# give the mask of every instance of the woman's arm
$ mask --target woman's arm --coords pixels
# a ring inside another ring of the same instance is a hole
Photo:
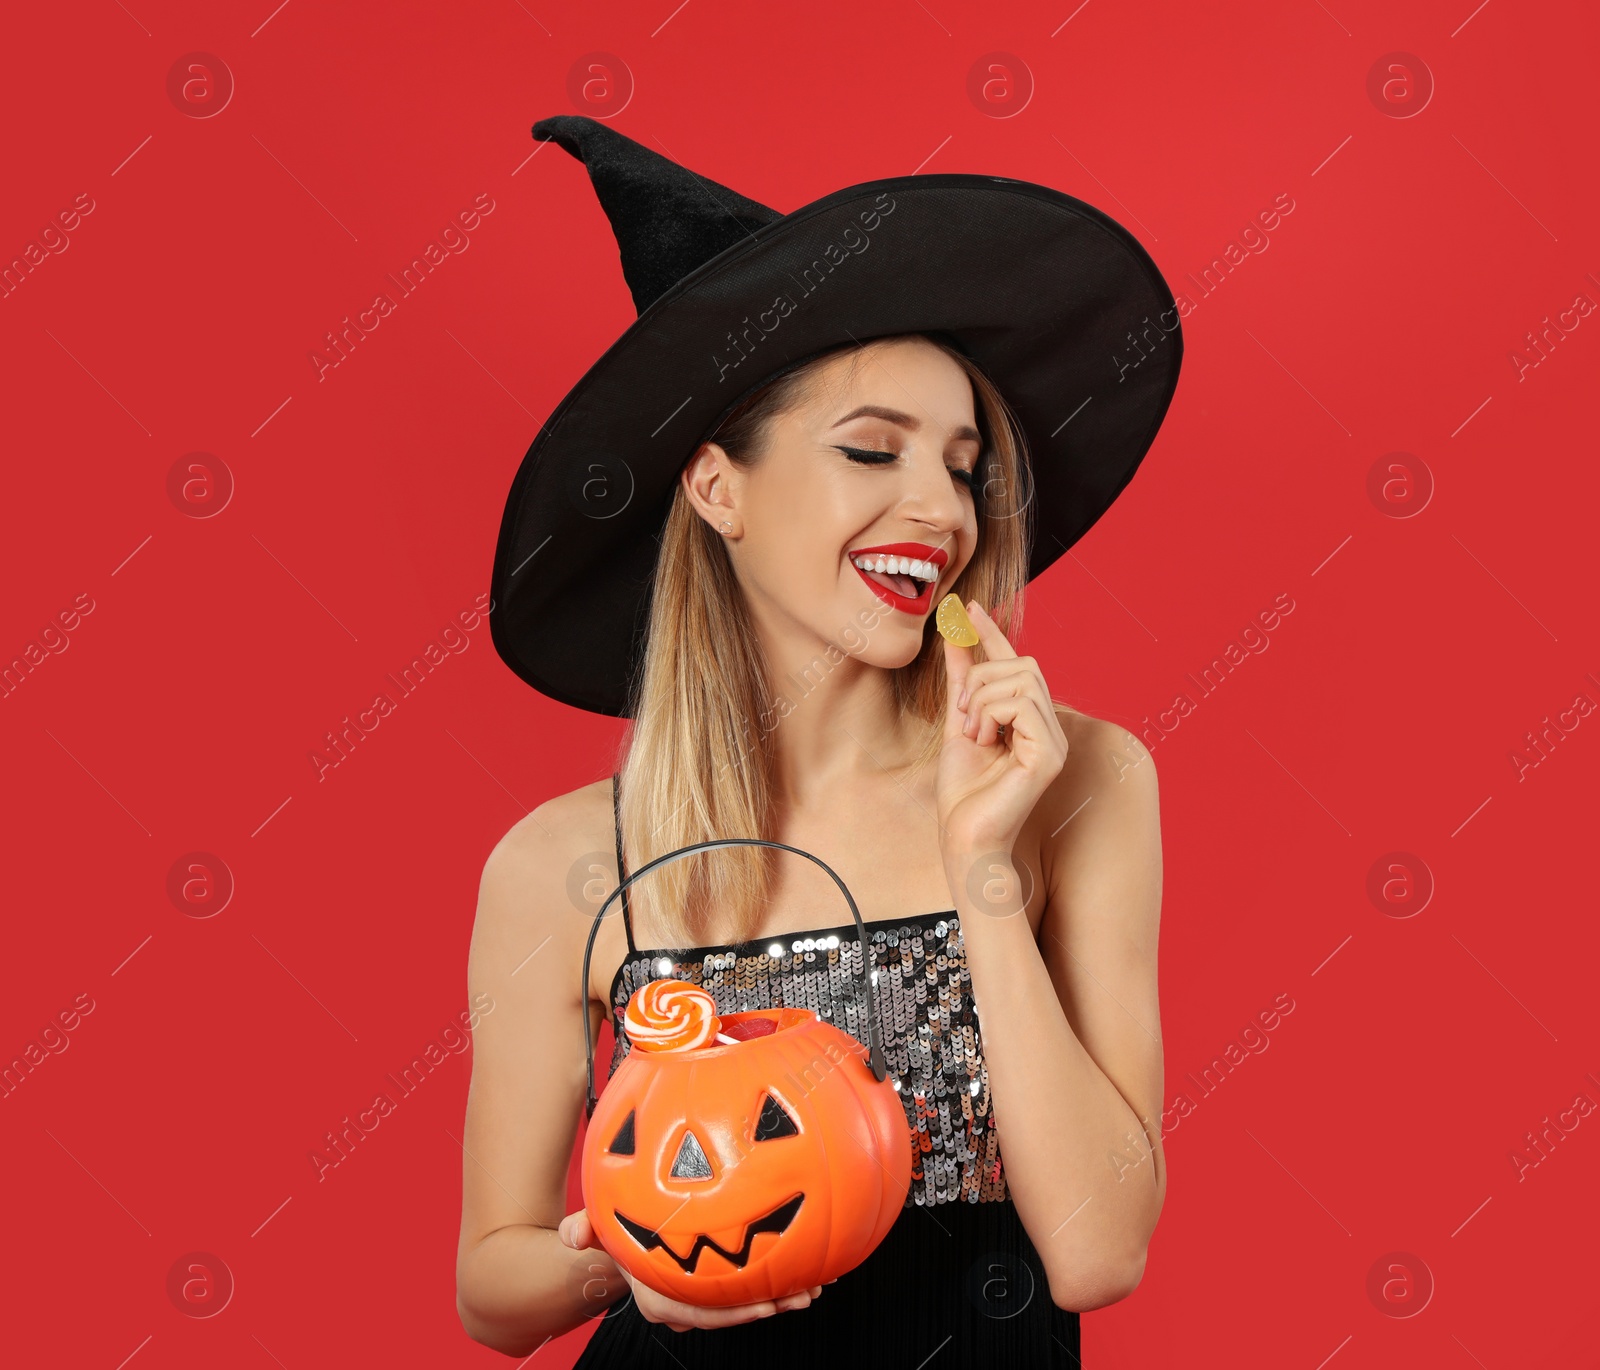
[[[703,1309],[672,1300],[629,1278],[601,1248],[582,1209],[564,1219],[568,1165],[585,1096],[582,1012],[592,1012],[597,1035],[603,1006],[589,1003],[581,972],[583,947],[601,900],[616,887],[616,868],[606,853],[613,825],[608,781],[542,804],[503,839],[485,863],[469,960],[469,994],[491,996],[494,1006],[475,1029],[472,1074],[463,1139],[463,1213],[457,1260],[457,1309],[464,1328],[473,1339],[510,1355],[529,1356],[548,1340],[596,1317],[631,1291],[641,1317],[676,1330],[725,1327],[808,1306],[821,1288],[751,1304]]]
[[[1028,874],[989,853],[946,850],[947,873],[961,921],[1008,1184],[1022,1220],[1044,1263],[1055,1303],[1082,1312],[1122,1299],[1138,1285],[1167,1185],[1159,1122],[1163,1082],[1157,989],[1157,939],[1162,879],[1157,783],[1153,759],[1141,743],[1109,724],[1063,711],[1058,720],[1071,741],[1068,762],[1038,802],[1043,872]],[[1036,944],[1021,907],[1032,878],[1044,879],[1047,899]]]
[[[568,897],[567,875],[593,843],[585,840],[578,795],[567,795],[541,806],[511,830],[491,853],[483,873],[469,959],[469,994],[490,994],[495,1007],[475,1029],[472,1073],[463,1136],[463,1213],[457,1261],[457,1307],[464,1328],[473,1339],[510,1355],[524,1356],[603,1310],[630,1287],[613,1261],[600,1250],[572,1250],[561,1242],[557,1229],[566,1211],[566,1176],[584,1096],[583,1023],[587,1006],[579,968],[589,921]],[[598,872],[610,889],[612,871]]]

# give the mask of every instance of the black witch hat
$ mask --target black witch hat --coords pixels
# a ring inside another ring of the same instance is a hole
[[[556,142],[585,165],[618,241],[622,270],[640,316],[564,397],[524,457],[509,494],[493,565],[491,632],[497,651],[521,678],[550,697],[589,711],[624,717],[643,648],[659,536],[680,471],[733,407],[779,372],[841,344],[910,333],[938,335],[978,363],[1006,397],[1028,440],[1035,531],[1028,574],[1039,575],[1090,528],[1132,478],[1167,411],[1180,372],[1182,336],[1173,295],[1149,255],[1127,229],[1084,201],[1034,183],[969,173],[896,177],[852,185],[785,215],[687,169],[586,116],[556,116],[533,125],[535,139]]]

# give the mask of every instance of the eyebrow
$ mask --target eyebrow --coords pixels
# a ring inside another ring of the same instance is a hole
[[[913,432],[921,427],[920,421],[913,416],[886,406],[867,404],[858,407],[832,425],[834,429],[857,418],[866,417],[878,418]],[[982,437],[976,429],[966,424],[953,429],[950,436],[952,440],[968,440],[982,443]]]

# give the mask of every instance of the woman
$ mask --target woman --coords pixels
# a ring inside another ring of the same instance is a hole
[[[1016,655],[1023,587],[1096,520],[1134,473],[1169,403],[1182,349],[1170,293],[1134,239],[1092,208],[1045,188],[980,176],[904,178],[858,186],[785,217],[678,167],[589,119],[553,118],[533,130],[584,160],[612,222],[641,319],[569,395],[529,453],[509,499],[495,565],[494,640],[516,672],[554,699],[633,719],[618,775],[544,803],[505,836],[485,865],[468,979],[497,1006],[478,1026],[466,1128],[457,1307],[473,1338],[517,1357],[604,1312],[580,1365],[778,1365],[846,1355],[881,1366],[1079,1364],[1078,1313],[1124,1298],[1138,1283],[1165,1191],[1156,961],[1161,865],[1154,761],[1134,737],[1054,701],[1034,659]],[[566,1173],[585,1093],[582,1027],[615,1016],[614,1068],[629,1049],[620,1014],[636,986],[660,977],[695,980],[728,1012],[756,993],[858,1022],[862,996],[874,995],[894,1080],[920,1148],[905,1208],[880,1247],[829,1286],[738,1308],[692,1308],[629,1278],[599,1246],[585,1212],[564,1213]],[[706,838],[750,836],[816,852],[847,882],[867,923],[865,945],[803,863],[751,845],[698,854],[633,884],[598,929],[589,983],[579,974],[594,915],[629,869]],[[951,591],[966,601],[980,649],[954,645],[932,629],[933,608]],[[740,335],[715,331],[741,299],[769,299]]]

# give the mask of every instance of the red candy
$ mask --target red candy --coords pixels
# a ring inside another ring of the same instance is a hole
[[[723,1022],[720,1029],[721,1035],[741,1041],[770,1035],[776,1031],[777,1024],[773,1018],[755,1017],[733,1022]]]

